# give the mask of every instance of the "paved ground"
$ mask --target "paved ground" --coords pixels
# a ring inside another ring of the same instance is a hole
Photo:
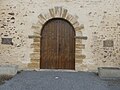
[[[3,85],[0,86],[0,90],[120,90],[120,80],[112,80],[110,81],[106,80],[101,80],[95,73],[83,72],[62,72],[56,71],[58,72],[52,71],[38,71],[40,72],[32,71],[27,71],[16,75],[16,76],[9,81],[8,81]]]

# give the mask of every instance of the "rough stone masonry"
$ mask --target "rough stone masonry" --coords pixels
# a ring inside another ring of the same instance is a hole
[[[12,64],[19,65],[19,69],[39,69],[40,61],[40,35],[41,29],[45,22],[50,19],[58,17],[63,18],[69,21],[73,26],[75,28],[76,36],[75,41],[76,39],[75,56],[75,70],[82,71],[96,71],[98,67],[120,67],[120,4],[119,6],[120,0],[0,0],[0,55],[0,64],[3,65],[10,65]],[[86,36],[87,39],[83,38]],[[83,37],[82,39],[80,38]]]

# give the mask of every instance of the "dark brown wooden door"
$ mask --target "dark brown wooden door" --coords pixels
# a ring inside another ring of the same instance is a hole
[[[75,69],[75,37],[74,39],[75,34],[74,29],[71,25],[70,23],[65,20],[61,19],[52,19],[48,21],[44,26],[41,33],[42,38],[41,39],[41,63],[40,68],[43,69]]]

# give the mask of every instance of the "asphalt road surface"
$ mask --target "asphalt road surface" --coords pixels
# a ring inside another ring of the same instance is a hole
[[[8,81],[4,84],[0,86],[0,90],[120,90],[120,80],[101,80],[97,75],[97,74],[89,72],[73,72],[51,71],[24,71],[21,73],[16,75],[15,77]]]

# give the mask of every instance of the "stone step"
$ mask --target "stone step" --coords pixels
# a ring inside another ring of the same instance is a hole
[[[119,78],[120,80],[120,68],[114,67],[99,67],[98,70],[99,77],[102,79],[118,79]]]
[[[18,68],[18,66],[16,65],[0,65],[0,75],[10,75],[15,76],[13,75],[17,74]]]

